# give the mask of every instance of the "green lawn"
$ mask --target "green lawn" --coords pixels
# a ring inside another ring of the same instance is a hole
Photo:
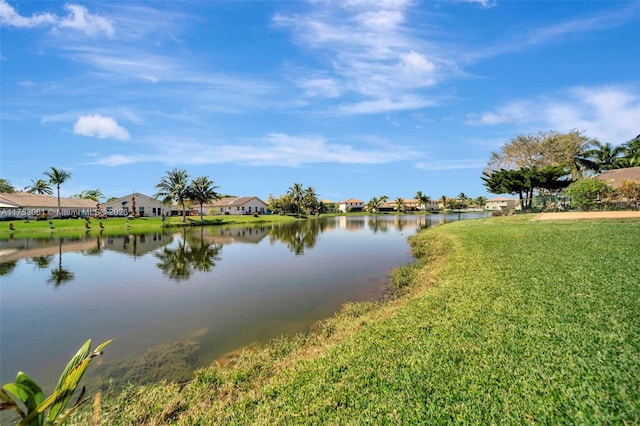
[[[85,219],[52,219],[53,230],[48,221],[38,221],[32,220],[27,223],[21,220],[11,221],[0,221],[0,239],[34,237],[51,234],[62,236],[82,235],[88,231],[95,233],[102,231],[107,234],[120,234],[126,231],[131,232],[148,232],[161,229],[165,226],[172,227],[198,225],[253,224],[258,223],[295,221],[296,217],[275,215],[263,215],[256,217],[249,215],[217,215],[213,216],[204,216],[202,222],[199,216],[188,216],[186,222],[182,222],[182,216],[175,216],[167,219],[164,224],[159,217],[146,217],[133,219],[119,218],[97,219],[92,217],[88,230],[85,224]]]
[[[463,221],[432,228],[410,239],[415,251],[423,257],[414,266],[401,268],[394,282],[411,287],[404,296],[379,304],[368,303],[348,304],[341,313],[319,325],[313,334],[279,339],[267,347],[238,353],[227,365],[214,366],[196,373],[195,380],[185,385],[130,386],[115,399],[103,397],[100,416],[104,424],[362,424],[443,424],[447,423],[492,424],[640,424],[640,221],[618,221],[534,222],[530,216]],[[81,425],[94,416],[89,405],[76,422]]]

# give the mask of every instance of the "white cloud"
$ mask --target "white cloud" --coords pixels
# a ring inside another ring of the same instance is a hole
[[[126,155],[117,154],[102,158],[92,163],[111,166],[141,162],[153,162],[179,164],[241,164],[247,166],[268,166],[297,167],[308,164],[328,163],[341,164],[383,164],[413,159],[422,154],[410,148],[395,144],[382,144],[378,142],[365,147],[344,143],[330,142],[321,136],[303,136],[280,133],[270,133],[261,138],[235,144],[223,143],[204,143],[179,137],[153,138],[153,142],[145,143],[145,154],[133,153]],[[360,138],[360,144],[364,141]]]
[[[630,139],[637,134],[640,121],[640,92],[635,84],[627,86],[574,87],[554,96],[539,97],[512,102],[498,108],[494,111],[489,111],[478,114],[468,114],[466,124],[471,125],[496,125],[500,124],[529,125],[561,131],[576,129],[585,131],[588,136],[616,144]]]
[[[0,24],[21,28],[29,28],[44,25],[52,25],[56,23],[57,17],[49,13],[41,13],[35,14],[30,17],[26,17],[20,16],[5,0],[0,0]]]
[[[420,38],[411,36],[413,29],[407,21],[412,3],[408,1],[350,1],[342,3],[313,2],[314,9],[306,14],[289,15],[279,14],[272,18],[275,24],[291,30],[294,41],[302,47],[320,52],[325,63],[320,70],[304,71],[303,77],[295,79],[309,96],[326,96],[330,92],[332,97],[357,95],[365,100],[353,107],[341,107],[340,111],[351,113],[385,112],[400,109],[420,108],[423,103],[404,102],[400,100],[409,97],[419,98],[415,91],[436,85],[446,71],[456,68],[452,63],[439,57],[435,43],[430,42],[423,32]],[[334,91],[308,90],[318,87],[320,83]],[[323,80],[317,81],[317,75],[323,75]]]
[[[21,28],[30,28],[40,26],[50,26],[56,31],[60,31],[60,29],[71,29],[82,32],[90,36],[96,36],[102,34],[112,37],[114,34],[114,29],[110,20],[95,14],[91,14],[85,6],[73,4],[65,4],[64,8],[68,11],[67,15],[62,17],[46,12],[34,14],[30,17],[21,16],[15,9],[4,0],[0,0],[0,24]]]
[[[495,6],[497,1],[493,0],[455,0],[464,3],[468,3],[477,4],[484,8],[490,8]]]
[[[396,99],[385,98],[351,104],[346,104],[339,107],[339,112],[347,114],[366,114],[417,109],[432,106],[436,104],[435,101],[422,98],[418,96],[407,95]]]
[[[74,126],[74,133],[81,135],[88,136],[97,137],[101,139],[112,138],[122,140],[128,140],[130,136],[129,132],[118,124],[112,117],[104,117],[100,115],[88,115],[79,117]]]
[[[61,28],[71,28],[83,32],[88,35],[93,36],[103,33],[111,38],[114,34],[114,30],[110,21],[103,17],[89,13],[85,6],[71,4],[67,4],[63,7],[70,13],[67,16],[59,19],[57,26]]]

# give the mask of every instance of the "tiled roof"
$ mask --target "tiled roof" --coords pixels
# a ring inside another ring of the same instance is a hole
[[[351,198],[341,202],[342,203],[365,203],[362,201],[357,199]]]
[[[511,201],[515,201],[517,200],[513,198],[501,197],[494,197],[496,198],[492,198],[485,201],[488,203],[489,202],[496,202]]]
[[[23,192],[18,192],[14,193],[0,193],[0,204],[10,204],[18,208],[58,208],[58,200],[56,196],[34,194]],[[60,197],[60,208],[71,208],[96,209],[96,201],[87,199],[73,198],[66,198]]]
[[[254,196],[248,196],[244,197],[227,197],[207,203],[203,205],[210,208],[215,207],[226,207],[241,206],[254,199],[256,199],[264,203],[263,201],[258,198]]]
[[[619,169],[607,170],[595,177],[608,183],[612,186],[616,187],[621,185],[622,181],[627,180],[640,180],[640,166],[636,167],[632,167]]]

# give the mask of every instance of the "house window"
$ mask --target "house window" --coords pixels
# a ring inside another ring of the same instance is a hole
[[[139,207],[139,214],[140,216],[144,216],[144,207]]]

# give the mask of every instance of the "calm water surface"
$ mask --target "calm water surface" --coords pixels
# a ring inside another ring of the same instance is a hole
[[[86,380],[95,384],[105,377],[114,377],[117,385],[130,381],[142,383],[160,379],[185,380],[197,369],[238,348],[285,334],[307,331],[314,323],[335,313],[345,302],[377,299],[383,293],[390,269],[412,261],[406,237],[435,223],[485,216],[481,215],[459,215],[340,217],[305,221],[287,225],[242,227],[199,227],[138,235],[102,236],[94,232],[78,238],[59,238],[54,235],[46,238],[0,241],[0,384],[12,380],[18,370],[24,371],[48,389],[53,388],[64,365],[86,339],[92,338],[94,344],[116,337],[96,366],[90,367]]]

